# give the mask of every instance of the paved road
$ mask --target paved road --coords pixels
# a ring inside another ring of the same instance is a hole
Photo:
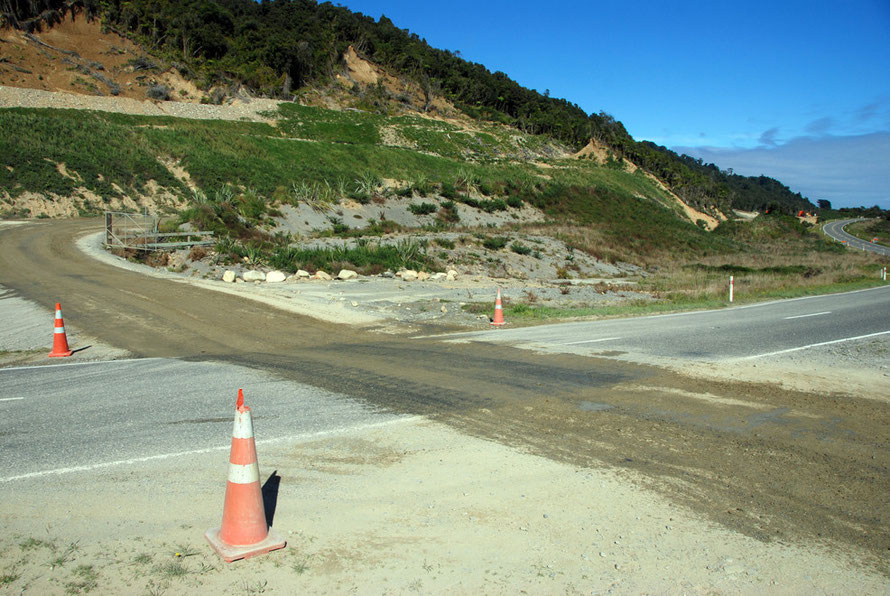
[[[578,353],[606,353],[637,361],[651,361],[651,357],[714,362],[733,359],[766,357],[827,343],[890,334],[890,285],[872,289],[833,295],[796,299],[718,310],[626,319],[570,323],[449,335],[452,340],[501,343],[519,347]]]
[[[824,233],[830,237],[838,241],[845,241],[850,248],[878,253],[886,256],[890,256],[890,247],[885,246],[862,240],[848,233],[844,229],[845,226],[858,221],[865,221],[864,217],[855,219],[839,220],[826,223],[823,227]]]
[[[380,412],[354,399],[242,367],[209,362],[188,362],[166,359],[134,360],[0,369],[0,483],[48,475],[56,475],[102,467],[132,464],[144,459],[156,459],[212,450],[220,451],[221,470],[225,470],[231,437],[237,388],[244,388],[246,404],[252,407],[255,433],[259,442],[304,439],[329,435],[359,427],[379,426],[396,422],[404,417]]]
[[[705,382],[657,368],[576,354],[541,354],[508,346],[476,342],[460,343],[363,331],[282,312],[265,305],[163,279],[148,278],[91,260],[75,248],[75,238],[102,228],[98,220],[33,223],[0,230],[0,270],[3,286],[46,309],[49,321],[55,301],[63,299],[66,323],[106,344],[155,360],[116,371],[101,366],[0,372],[2,416],[13,421],[0,432],[1,460],[16,459],[1,474],[25,474],[170,453],[153,445],[155,434],[169,439],[173,453],[184,448],[174,435],[196,435],[196,448],[221,448],[215,435],[229,426],[232,392],[241,379],[214,385],[209,371],[222,364],[246,368],[272,384],[254,391],[271,395],[258,423],[276,436],[292,424],[299,434],[306,401],[313,395],[343,395],[374,410],[399,415],[424,415],[469,433],[577,466],[612,466],[632,470],[635,478],[712,521],[764,540],[836,541],[869,549],[877,566],[890,572],[885,556],[890,539],[890,429],[890,404],[874,400],[803,394],[773,386]],[[91,454],[93,442],[117,425],[123,427],[122,446],[100,440]],[[835,309],[798,300],[787,315]],[[349,416],[335,403],[324,429]],[[705,315],[660,319],[678,328]],[[884,290],[849,297],[883,300]],[[149,424],[155,406],[163,422],[160,429]],[[578,342],[603,339],[581,331]],[[740,309],[729,316],[750,316],[756,309]],[[37,446],[29,447],[26,434],[40,438]],[[794,319],[773,322],[797,329]],[[173,412],[160,412],[174,402],[181,406]],[[691,358],[696,349],[677,345]]]

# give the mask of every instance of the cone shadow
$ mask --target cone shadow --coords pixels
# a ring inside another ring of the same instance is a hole
[[[93,346],[89,345],[75,349],[70,350],[72,354],[80,352],[88,349],[92,347]]]
[[[273,524],[274,516],[277,505],[278,492],[281,478],[275,470],[269,477],[262,487],[262,494],[264,507],[264,511],[267,525],[271,527]]]

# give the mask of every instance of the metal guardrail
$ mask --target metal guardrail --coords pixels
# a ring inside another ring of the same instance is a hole
[[[177,232],[158,232],[158,217],[153,215],[116,212],[105,212],[105,244],[109,247],[150,251],[157,250],[184,248],[201,245],[205,246],[214,244],[213,232],[209,231]],[[181,241],[165,241],[170,238],[185,238]]]

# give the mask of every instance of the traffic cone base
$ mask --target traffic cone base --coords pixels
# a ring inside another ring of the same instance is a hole
[[[207,530],[205,536],[213,550],[217,552],[226,562],[233,562],[237,560],[245,559],[263,554],[286,547],[286,541],[279,536],[275,530],[270,527],[268,529],[266,538],[260,542],[248,545],[232,545],[225,542],[219,538],[221,527]]]

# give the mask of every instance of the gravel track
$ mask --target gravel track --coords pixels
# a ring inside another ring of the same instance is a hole
[[[271,121],[267,117],[260,116],[260,112],[275,111],[281,102],[277,100],[262,99],[237,100],[227,105],[213,105],[179,102],[167,102],[147,100],[142,101],[126,98],[92,96],[4,86],[0,86],[0,108],[46,108],[91,110],[135,115],[158,116],[170,116],[180,118],[211,120],[228,120]]]

